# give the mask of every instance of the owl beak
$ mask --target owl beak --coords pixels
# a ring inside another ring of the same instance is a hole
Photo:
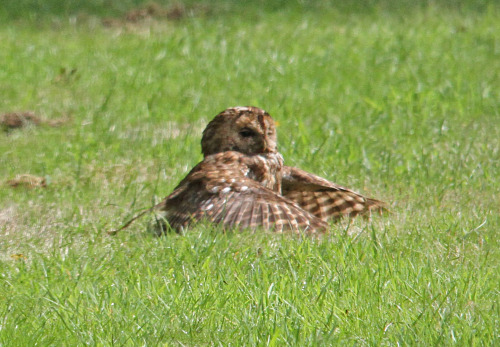
[[[263,145],[262,153],[271,153],[273,152],[271,148],[270,147],[267,142],[264,142]]]

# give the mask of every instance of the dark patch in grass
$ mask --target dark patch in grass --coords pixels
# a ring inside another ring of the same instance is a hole
[[[446,11],[453,9],[466,11],[483,12],[487,11],[496,1],[470,0],[427,0],[423,1],[397,0],[368,0],[360,1],[354,0],[342,1],[260,0],[241,1],[237,0],[215,0],[211,1],[187,0],[178,1],[160,0],[153,2],[146,0],[133,0],[113,1],[91,0],[86,1],[70,0],[22,0],[18,1],[10,0],[4,0],[0,9],[0,16],[5,22],[14,21],[42,21],[56,17],[83,16],[89,15],[106,18],[107,25],[116,25],[115,21],[119,18],[128,17],[128,21],[139,21],[145,18],[158,17],[174,20],[185,18],[194,10],[195,15],[206,14],[205,10],[210,9],[210,13],[226,14],[238,14],[247,17],[253,13],[295,10],[302,11],[323,11],[327,9],[332,9],[346,15],[350,14],[377,13],[381,11],[388,13],[396,13],[407,15],[409,11],[420,10],[429,6],[439,7]]]
[[[33,126],[46,125],[52,127],[58,127],[70,121],[68,117],[64,117],[52,120],[43,119],[31,111],[21,111],[19,112],[14,112],[6,113],[0,116],[0,127],[6,132],[16,129],[23,128],[29,126]]]
[[[13,129],[25,127],[29,125],[38,125],[41,123],[41,119],[34,114],[33,112],[29,111],[24,111],[22,112],[17,112],[7,113],[0,116],[0,124],[4,130],[4,131],[8,131]]]
[[[29,174],[20,174],[22,175],[17,175],[16,178],[7,181],[6,184],[14,188],[20,187],[31,188],[45,188],[47,185],[46,179],[44,177],[40,177]]]
[[[64,82],[68,82],[72,80],[77,79],[79,78],[79,74],[77,72],[77,68],[71,68],[61,67],[58,75],[54,78],[54,82],[57,83]]]
[[[193,5],[188,5],[181,3],[176,3],[166,7],[156,2],[150,2],[143,6],[128,11],[122,18],[118,19],[110,17],[104,18],[102,21],[103,25],[110,27],[121,26],[127,23],[142,23],[154,20],[161,21],[163,20],[176,21],[191,17],[198,17],[207,16],[210,12],[210,7],[206,5],[195,4]]]

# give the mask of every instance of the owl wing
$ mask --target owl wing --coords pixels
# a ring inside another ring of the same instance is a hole
[[[260,228],[281,231],[289,230],[296,232],[304,231],[310,233],[327,230],[328,224],[302,208],[292,201],[263,186],[258,182],[245,176],[242,170],[218,165],[216,174],[209,168],[205,167],[195,168],[164,201],[158,209],[161,215],[172,229],[179,231],[193,223],[204,220],[229,228],[252,229]]]
[[[386,209],[386,204],[381,201],[365,197],[349,189],[338,185],[323,178],[294,167],[284,166],[283,169],[282,192],[283,196],[295,202],[303,209],[311,213],[322,220],[338,219],[343,216],[354,216],[362,214],[368,214],[374,211],[382,211]]]

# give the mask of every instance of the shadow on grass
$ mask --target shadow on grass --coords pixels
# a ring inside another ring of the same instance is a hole
[[[187,8],[202,7],[210,10],[205,12],[213,15],[228,14],[235,14],[246,15],[266,11],[281,11],[285,10],[308,11],[321,11],[327,9],[335,10],[344,14],[369,13],[382,11],[389,13],[406,13],[410,11],[424,8],[431,5],[441,7],[445,9],[455,9],[481,12],[497,2],[493,0],[424,0],[420,1],[408,0],[346,0],[342,1],[328,0],[249,0],[245,1],[235,0],[104,0],[3,0],[0,9],[0,16],[5,24],[13,20],[42,20],[57,17],[63,17],[79,15],[89,15],[101,17],[122,17],[131,11],[146,8],[152,4],[165,9],[182,6]]]

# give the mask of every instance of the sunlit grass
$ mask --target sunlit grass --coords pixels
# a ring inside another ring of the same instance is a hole
[[[495,3],[464,2],[456,9],[445,2],[403,9],[388,0],[362,11],[320,3],[305,10],[296,4],[282,10],[250,8],[246,16],[237,5],[221,1],[211,13],[173,21],[163,19],[104,26],[100,16],[120,18],[132,3],[123,2],[123,8],[100,6],[79,9],[87,15],[68,13],[71,7],[0,23],[0,113],[28,109],[48,119],[67,117],[72,121],[59,128],[31,127],[0,134],[0,317],[0,345],[113,344],[277,344],[307,345],[330,344],[494,345],[498,338],[498,274],[500,93],[499,10]],[[112,239],[105,234],[138,211],[166,196],[201,157],[199,141],[205,123],[221,110],[234,105],[255,105],[268,110],[278,122],[280,149],[288,165],[295,165],[390,203],[390,215],[332,226],[332,233],[320,241],[288,235],[223,233],[212,228],[198,227],[181,236],[153,237],[146,232],[147,217]],[[47,177],[48,187],[37,189],[10,188],[3,182],[23,173]],[[28,1],[4,7],[22,10]]]

